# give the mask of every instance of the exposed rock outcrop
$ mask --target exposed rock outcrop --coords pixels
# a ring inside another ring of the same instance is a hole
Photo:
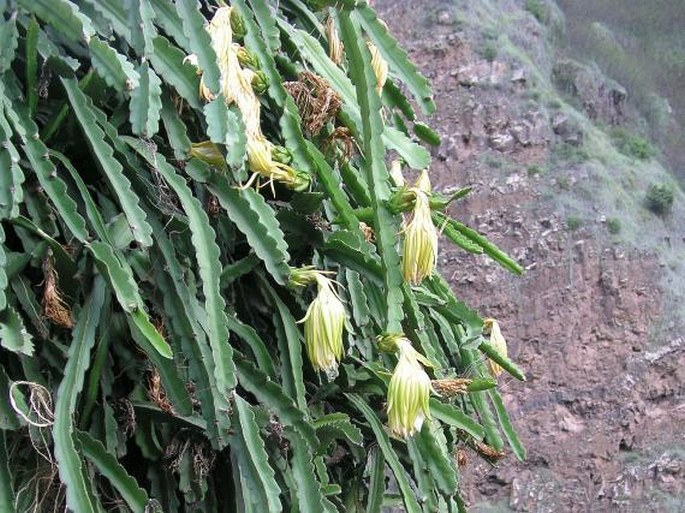
[[[627,98],[627,92],[622,86],[607,78],[594,68],[571,59],[561,59],[555,64],[552,74],[552,78],[556,86],[565,93],[577,99],[588,116],[592,120],[599,120],[611,125],[620,124],[624,117],[625,102]]]

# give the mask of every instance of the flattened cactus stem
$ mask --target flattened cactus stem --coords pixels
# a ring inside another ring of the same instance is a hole
[[[69,113],[69,105],[67,100],[65,99],[59,110],[50,120],[46,125],[39,138],[46,143],[57,132]],[[82,91],[85,91],[92,79],[94,75],[92,67],[88,72],[79,82],[79,86]]]
[[[499,351],[491,344],[487,342],[482,342],[478,348],[489,358],[499,365],[515,378],[521,381],[526,381],[526,376],[513,361],[499,353]]]

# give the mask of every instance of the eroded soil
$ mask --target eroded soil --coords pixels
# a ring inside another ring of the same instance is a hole
[[[527,268],[524,277],[512,276],[485,257],[469,255],[442,240],[440,264],[459,296],[484,315],[498,318],[508,341],[510,354],[528,374],[527,383],[505,380],[500,384],[508,407],[529,454],[526,462],[517,462],[511,454],[492,468],[471,454],[460,485],[473,511],[626,511],[685,511],[685,340],[666,329],[654,334],[664,312],[657,283],[661,267],[655,255],[616,245],[601,235],[605,220],[571,231],[555,208],[554,181],[529,169],[547,160],[554,138],[562,137],[553,120],[526,101],[527,75],[513,62],[484,60],[474,49],[473,33],[442,7],[450,2],[384,0],[375,3],[390,27],[434,85],[438,113],[430,119],[443,138],[430,173],[436,190],[450,190],[468,185],[474,187],[473,194],[452,207],[452,214],[488,236]],[[523,30],[532,49],[543,41],[531,16]],[[516,3],[504,0],[502,9],[516,9]],[[506,165],[491,165],[494,158]]]

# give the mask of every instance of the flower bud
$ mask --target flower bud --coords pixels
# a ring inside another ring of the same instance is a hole
[[[198,159],[214,167],[224,170],[226,169],[226,162],[224,156],[216,144],[208,140],[206,141],[191,144],[189,155]]]
[[[388,76],[388,64],[384,59],[376,46],[369,42],[366,44],[372,56],[371,64],[376,78],[376,88],[379,95],[380,95],[387,80]]]
[[[342,61],[344,50],[344,46],[340,39],[334,20],[330,15],[327,19],[325,28],[326,30],[326,36],[328,41],[329,53],[329,57],[336,65],[340,65]]]
[[[391,213],[396,214],[396,213],[405,212],[412,210],[416,203],[416,195],[414,189],[404,185],[395,190],[387,202],[387,206]]]
[[[258,59],[256,55],[244,47],[234,44],[234,46],[238,60],[241,66],[255,70],[260,70],[260,64]]]
[[[396,159],[391,162],[389,173],[392,181],[396,187],[403,187],[406,183],[403,175],[402,174],[402,167],[403,161],[400,159]]]
[[[274,145],[272,149],[272,159],[279,163],[288,165],[291,164],[293,157],[291,152],[286,148],[282,146],[278,145]]]
[[[296,171],[292,170],[294,171],[289,175],[287,179],[280,180],[290,189],[296,192],[302,192],[306,191],[310,188],[311,184],[311,177],[308,173]]]
[[[230,25],[236,40],[242,40],[246,34],[246,28],[242,17],[236,9],[232,9],[230,13]]]
[[[405,235],[403,254],[403,272],[405,280],[412,285],[419,285],[424,279],[432,274],[437,260],[438,238],[438,232],[432,221],[429,197],[430,185],[427,173],[424,169],[412,190],[415,195],[416,199],[411,220],[406,225],[403,231]]]
[[[258,71],[253,73],[251,79],[251,83],[252,87],[256,94],[260,95],[265,94],[269,87],[269,81],[266,75],[263,71]]]
[[[308,357],[315,371],[324,371],[330,379],[336,378],[338,371],[338,363],[342,356],[343,350],[343,343],[342,339],[345,323],[345,307],[333,289],[332,281],[324,276],[321,271],[312,271],[318,287],[318,294],[310,305],[304,318],[298,322],[304,322],[305,347]]]
[[[499,324],[495,319],[489,318],[484,320],[484,331],[490,334],[490,344],[496,349],[498,353],[505,357],[507,356],[507,343],[501,332]],[[502,367],[491,359],[487,359],[488,366],[493,377],[498,377],[503,371]]]
[[[398,342],[401,340],[407,340],[403,333],[385,333],[387,334],[379,335],[376,339],[378,345],[378,349],[383,352],[394,353],[398,350]]]
[[[407,438],[412,436],[421,429],[425,419],[430,418],[429,401],[431,389],[431,380],[416,357],[417,353],[412,347],[408,339],[402,338],[396,342],[400,356],[390,381],[388,389],[388,424],[391,431],[395,436]]]

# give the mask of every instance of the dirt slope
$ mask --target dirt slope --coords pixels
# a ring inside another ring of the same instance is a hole
[[[542,104],[531,92],[550,82],[555,61],[548,31],[516,1],[446,2],[384,0],[375,3],[390,27],[435,85],[437,113],[431,120],[443,137],[431,172],[435,187],[444,190],[470,185],[475,189],[469,198],[452,207],[452,214],[488,235],[526,267],[525,277],[513,277],[483,257],[470,256],[442,241],[441,266],[460,296],[484,314],[499,319],[510,345],[510,353],[529,375],[527,384],[504,381],[505,399],[529,453],[523,464],[509,456],[492,469],[472,454],[461,485],[474,511],[599,511],[685,511],[685,340],[671,329],[654,329],[664,323],[666,303],[657,284],[664,268],[654,252],[615,243],[609,235],[600,204],[580,226],[563,212],[557,199],[577,182],[587,179],[582,166],[555,163],[555,150],[577,151],[583,136],[567,116]],[[503,36],[488,33],[487,16],[507,18],[517,29],[506,40],[515,50],[492,56]],[[613,100],[607,102],[609,88],[597,88],[595,103],[620,122]]]

